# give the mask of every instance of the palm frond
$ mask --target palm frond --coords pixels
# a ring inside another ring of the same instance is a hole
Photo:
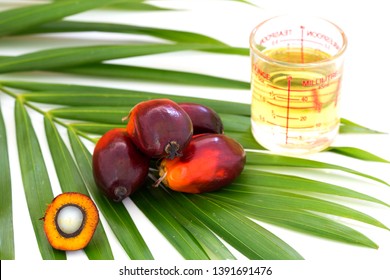
[[[9,161],[8,152],[8,148],[5,125],[2,112],[0,106],[0,190],[1,194],[0,203],[0,238],[1,242],[0,259],[3,260],[11,260],[15,258],[14,241],[12,205],[12,192],[10,168]]]
[[[179,43],[177,44],[152,44],[115,45],[88,46],[80,47],[69,47],[54,49],[43,50],[35,52],[24,54],[14,57],[4,58],[0,60],[0,73],[4,73],[25,71],[46,70],[55,69],[92,63],[121,58],[139,56],[189,50],[210,49],[217,49],[221,48],[212,45]]]
[[[53,120],[49,116],[45,116],[44,121],[47,139],[56,170],[59,181],[63,192],[77,192],[89,195],[88,191],[85,185],[78,168],[75,163],[70,153],[60,135]],[[89,259],[98,259],[109,260],[114,258],[105,232],[101,223],[99,223],[96,229],[93,237],[90,243],[84,250]]]
[[[268,229],[267,224],[339,242],[376,249],[380,245],[347,221],[352,221],[388,232],[389,226],[378,219],[342,203],[345,198],[354,202],[372,204],[388,211],[390,205],[388,201],[342,186],[314,179],[318,173],[336,173],[348,182],[351,175],[356,180],[362,179],[368,188],[372,184],[387,191],[390,183],[367,172],[336,164],[272,154],[266,151],[254,139],[251,132],[249,104],[155,92],[110,87],[15,80],[11,77],[21,78],[16,72],[47,71],[34,74],[70,74],[74,77],[86,76],[159,83],[168,83],[183,86],[213,87],[244,90],[249,89],[249,82],[196,73],[111,63],[113,59],[172,53],[182,51],[204,51],[244,57],[249,53],[247,48],[233,47],[211,37],[199,33],[142,26],[70,20],[65,17],[99,8],[152,11],[159,9],[140,0],[125,1],[105,0],[64,0],[9,10],[0,13],[0,36],[18,37],[18,40],[28,40],[44,33],[59,34],[65,32],[105,32],[148,36],[169,41],[169,43],[152,43],[147,40],[137,44],[126,42],[118,44],[49,48],[20,55],[0,57],[0,72],[8,75],[0,81],[0,93],[15,100],[16,141],[25,197],[36,241],[43,259],[66,259],[66,253],[53,249],[47,242],[40,219],[54,196],[44,156],[31,118],[30,109],[40,114],[45,130],[45,137],[61,191],[73,191],[89,194],[97,205],[105,223],[100,223],[91,242],[84,250],[89,259],[114,259],[112,244],[117,241],[130,259],[154,259],[151,249],[134,218],[124,203],[114,203],[100,192],[93,178],[91,148],[101,135],[113,128],[126,126],[122,119],[136,103],[149,99],[165,97],[178,102],[197,102],[213,108],[222,118],[226,134],[239,141],[247,151],[247,163],[243,172],[232,184],[216,192],[198,195],[193,195],[175,192],[163,185],[157,188],[153,186],[157,170],[152,166],[146,186],[129,198],[144,215],[184,259],[237,259],[232,248],[249,259],[303,259],[302,254]],[[0,259],[15,259],[12,205],[11,171],[4,119],[0,109],[0,189],[2,193],[0,208]],[[388,164],[388,160],[355,147],[331,147],[327,151],[363,161],[374,161],[378,164]],[[343,118],[340,133],[381,133]],[[304,170],[307,176],[287,175],[286,170]],[[109,239],[108,231],[113,232],[113,239]]]
[[[111,201],[106,197],[101,194],[96,185],[92,173],[92,156],[79,137],[73,128],[69,128],[68,133],[73,153],[75,160],[89,192],[92,196],[97,204],[99,209],[106,218],[111,229],[114,233],[117,239],[130,258],[135,259],[153,259],[152,254],[140,233],[129,213],[124,205],[120,203],[115,203]]]
[[[71,15],[82,12],[105,5],[110,4],[115,2],[115,0],[87,0],[83,1],[71,0],[67,0],[63,1],[60,1],[47,4],[33,5],[4,11],[0,13],[0,24],[2,27],[0,31],[0,36],[8,35],[19,32],[44,23],[54,21],[65,17]]]
[[[20,100],[16,100],[15,109],[15,113],[16,133],[20,165],[22,176],[25,195],[30,215],[31,222],[33,226],[39,248],[43,259],[66,259],[65,252],[53,249],[47,240],[43,228],[43,223],[41,219],[44,215],[47,205],[51,202],[54,197],[51,185],[46,167],[40,146],[29,116],[23,104]]]
[[[222,42],[210,37],[198,33],[174,30],[168,29],[156,28],[140,26],[97,22],[85,22],[65,20],[63,21],[51,22],[38,26],[34,28],[30,28],[19,33],[24,35],[29,34],[51,33],[74,32],[91,32],[91,31],[129,34],[140,35],[147,35],[158,38],[168,40],[174,42],[203,44],[214,45],[218,45],[222,47],[228,46]]]

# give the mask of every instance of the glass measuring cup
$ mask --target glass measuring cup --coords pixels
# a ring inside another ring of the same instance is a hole
[[[251,62],[252,69],[251,80],[252,101],[251,106],[251,122],[252,132],[256,140],[264,147],[272,151],[287,154],[306,154],[320,151],[328,147],[337,135],[340,121],[339,112],[339,99],[344,57],[347,42],[345,34],[339,27],[325,19],[301,16],[286,16],[274,17],[259,24],[252,32],[250,38]]]

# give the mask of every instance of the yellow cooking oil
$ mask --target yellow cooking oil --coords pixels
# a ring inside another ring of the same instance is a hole
[[[326,52],[312,48],[302,47],[282,47],[263,51],[263,56],[252,56],[252,68],[251,87],[252,95],[251,112],[252,132],[256,140],[266,148],[277,151],[300,154],[315,152],[322,150],[329,146],[337,134],[339,125],[338,103],[342,69],[333,63],[325,63],[332,57]]]

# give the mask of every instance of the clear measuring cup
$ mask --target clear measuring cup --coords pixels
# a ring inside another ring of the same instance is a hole
[[[325,19],[301,16],[290,16],[286,15],[272,18],[261,23],[252,32],[250,38],[251,62],[252,69],[251,84],[252,97],[251,110],[251,118],[252,132],[256,140],[264,147],[275,152],[287,154],[306,154],[320,151],[328,147],[337,135],[340,121],[339,112],[339,101],[344,55],[347,43],[346,35],[339,27]]]

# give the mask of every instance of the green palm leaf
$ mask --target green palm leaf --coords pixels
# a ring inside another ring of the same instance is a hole
[[[184,43],[172,44],[152,44],[115,45],[86,46],[80,47],[69,47],[54,49],[43,50],[35,52],[24,54],[14,57],[2,58],[0,61],[0,73],[39,70],[47,70],[59,68],[92,63],[121,58],[147,55],[188,50],[197,50],[211,48],[219,49],[218,47],[200,44],[188,44]]]
[[[248,104],[225,101],[198,98],[194,97],[190,97],[167,94],[138,91],[92,87],[86,86],[76,86],[72,87],[64,85],[62,89],[57,89],[62,85],[47,85],[41,86],[36,84],[29,86],[25,84],[19,86],[19,82],[1,81],[3,85],[13,86],[20,89],[33,90],[37,90],[41,89],[44,91],[36,91],[22,94],[22,97],[27,100],[42,103],[63,105],[76,106],[78,107],[87,106],[110,106],[105,108],[108,110],[113,107],[123,107],[117,109],[126,109],[122,106],[130,106],[134,105],[138,102],[154,98],[169,98],[177,102],[196,102],[201,103],[214,109],[219,113],[224,113],[248,116],[250,115],[250,108]],[[79,109],[72,106],[69,111]],[[50,89],[57,88],[56,91]],[[104,107],[100,110],[105,111]]]
[[[208,199],[198,195],[186,196],[176,193],[172,193],[172,196],[183,205],[186,209],[190,209],[197,217],[219,236],[238,250],[250,259],[299,259],[303,258],[296,251],[283,241],[259,225],[232,209],[226,208]]]
[[[60,135],[53,121],[49,116],[45,116],[44,121],[47,139],[56,170],[59,181],[63,192],[77,192],[89,195],[86,187],[77,167],[74,162],[72,157]],[[84,250],[89,259],[101,259],[106,260],[113,259],[112,251],[105,232],[101,223],[99,223],[96,229],[92,240]]]
[[[185,229],[192,234],[202,248],[210,259],[235,259],[234,255],[230,252],[222,242],[218,239],[214,233],[210,231],[204,223],[195,215],[190,211],[183,207],[172,198],[165,188],[149,188],[144,192],[147,197],[152,196],[154,201],[158,208],[167,210]],[[163,227],[156,221],[155,226],[158,227]],[[132,198],[137,203],[137,196]],[[145,209],[145,214],[149,209]]]
[[[250,217],[280,226],[322,237],[323,238],[327,238],[341,242],[377,249],[378,245],[360,232],[350,227],[346,226],[328,218],[317,215],[310,212],[302,211],[298,209],[265,209],[254,204],[246,204],[245,207],[239,206],[237,210]]]
[[[274,155],[258,151],[252,152],[252,151],[247,153],[247,164],[257,166],[282,166],[289,167],[312,168],[329,169],[333,170],[342,171],[363,177],[376,181],[382,184],[390,186],[390,184],[378,178],[372,176],[343,166],[312,160],[301,158],[297,158],[286,156],[278,155]]]
[[[54,70],[58,72],[94,76],[99,76],[107,78],[117,78],[142,81],[167,83],[189,85],[213,87],[239,89],[249,89],[249,83],[241,81],[217,77],[213,76],[194,73],[174,71],[172,70],[159,69],[142,67],[107,64],[95,64],[90,65]]]
[[[386,229],[389,229],[387,227],[377,220],[365,214],[351,208],[335,203],[305,195],[294,194],[287,192],[275,191],[269,189],[255,192],[248,195],[248,193],[242,193],[235,191],[229,191],[229,187],[224,190],[219,193],[206,195],[217,199],[231,203],[232,203],[238,207],[242,207],[241,204],[244,201],[261,209],[292,210],[301,210],[312,211],[351,219]]]
[[[298,176],[286,175],[286,171],[303,170],[311,177],[323,172],[334,172],[346,179],[352,175],[385,188],[390,184],[367,173],[339,165],[305,159],[274,155],[264,151],[251,134],[249,104],[124,89],[80,85],[44,83],[25,81],[12,81],[13,77],[20,77],[12,72],[43,70],[53,72],[160,83],[240,89],[249,89],[246,82],[195,73],[107,63],[111,59],[191,50],[243,55],[248,55],[248,49],[231,47],[213,38],[197,33],[131,25],[63,20],[67,16],[97,8],[106,7],[126,9],[156,9],[141,1],[66,0],[0,12],[0,36],[30,34],[17,40],[35,39],[37,33],[86,32],[90,31],[145,35],[171,41],[166,44],[145,42],[140,44],[125,44],[47,49],[11,57],[0,56],[0,73],[8,73],[7,78],[0,82],[0,93],[15,99],[16,136],[24,191],[32,225],[42,259],[65,259],[66,253],[52,249],[44,235],[41,218],[53,197],[53,193],[39,142],[26,107],[41,115],[45,126],[46,138],[62,191],[77,191],[91,195],[108,226],[104,229],[101,222],[92,241],[84,250],[90,259],[114,259],[109,240],[105,233],[109,228],[115,236],[113,242],[118,242],[131,259],[153,259],[153,255],[128,210],[123,203],[114,203],[102,194],[95,184],[92,172],[92,156],[84,141],[94,142],[109,129],[126,126],[122,119],[137,102],[154,98],[170,98],[178,102],[198,102],[215,109],[222,117],[226,134],[238,140],[247,150],[247,164],[242,174],[229,186],[217,192],[200,195],[193,195],[174,192],[163,186],[155,189],[150,181],[130,198],[134,203],[185,259],[236,259],[235,255],[227,249],[226,243],[249,259],[303,259],[299,253],[279,237],[262,226],[265,223],[349,244],[374,248],[379,246],[367,236],[348,225],[350,220],[386,230],[389,226],[362,212],[343,205],[343,198],[350,198],[354,201],[370,203],[387,210],[390,206],[388,202],[344,187]],[[0,112],[0,187],[3,194],[0,212],[0,259],[14,258],[12,222],[12,208],[9,160],[5,126]],[[388,160],[354,147],[331,147],[329,152],[386,165]],[[341,133],[380,133],[342,118]],[[60,129],[67,131],[68,140],[62,135]],[[151,168],[149,177],[154,178],[155,169]]]
[[[139,209],[147,216],[149,220],[157,226],[159,230],[185,259],[202,260],[209,259],[206,253],[194,237],[193,234],[185,229],[174,216],[170,215],[166,208],[159,207],[160,203],[152,197],[147,195],[147,193],[141,191],[135,193],[133,197],[134,201]]]
[[[140,11],[161,11],[168,10],[170,9],[162,8],[157,6],[144,3],[141,3],[143,1],[139,1],[140,3],[129,3],[125,1],[125,2],[122,3],[112,4],[106,7],[103,7],[103,9],[110,10],[108,9],[121,10]],[[132,1],[137,2],[136,0],[134,0]]]
[[[363,160],[370,161],[374,161],[378,162],[389,163],[389,161],[382,158],[366,151],[353,147],[331,147],[326,150],[343,155],[349,156],[351,155],[356,158]]]
[[[47,241],[43,228],[43,223],[41,220],[45,213],[47,205],[51,202],[54,197],[44,160],[38,140],[32,125],[31,120],[22,102],[17,99],[15,106],[15,114],[16,132],[19,155],[20,166],[22,174],[23,184],[31,221],[34,230],[41,254],[43,259],[65,259],[66,256],[64,252],[53,249]]]
[[[48,22],[64,18],[65,17],[71,15],[116,2],[115,0],[86,0],[82,1],[74,0],[65,0],[48,4],[36,5],[18,8],[5,11],[0,13],[0,26],[2,27],[0,31],[0,36],[8,35],[14,33]]]
[[[0,201],[0,244],[1,242],[0,251],[0,260],[11,260],[15,258],[14,241],[12,203],[12,198],[11,179],[9,162],[8,153],[8,146],[7,142],[5,126],[2,112],[0,106],[0,190],[1,194]]]
[[[383,132],[377,131],[360,125],[356,123],[351,121],[344,118],[341,118],[341,122],[340,131],[342,133],[355,133],[365,134],[370,133],[379,134],[383,134]]]
[[[109,225],[119,242],[130,258],[135,259],[154,259],[149,249],[130,215],[124,205],[120,203],[115,203],[111,201],[106,197],[100,193],[94,181],[92,174],[92,157],[91,155],[73,128],[68,129],[68,133],[75,159],[85,182],[87,188],[91,195],[94,199],[99,209],[106,218]]]
[[[176,42],[189,43],[193,43],[226,46],[226,44],[205,35],[189,32],[165,29],[131,25],[116,24],[110,23],[90,22],[68,21],[59,21],[57,22],[51,22],[32,29],[25,30],[22,34],[48,33],[69,32],[85,32],[92,31],[105,32],[120,33],[142,35],[147,35],[151,36]]]
[[[263,188],[268,189],[286,191],[293,193],[317,194],[321,194],[344,197],[371,202],[384,205],[385,206],[390,207],[390,205],[382,201],[371,196],[366,195],[344,187],[319,181],[297,176],[276,173],[277,171],[272,172],[264,171],[257,169],[251,169],[251,167],[246,167],[241,176],[230,189],[233,190],[239,189],[239,191],[251,193],[256,193]],[[236,188],[235,185],[239,185]]]
[[[110,4],[107,6],[102,7],[99,9],[106,10],[120,10],[141,11],[154,11],[167,10],[167,9],[144,3],[146,1],[144,0],[119,0],[121,1],[116,1],[116,3]],[[62,0],[52,0],[52,2],[60,1],[64,1]]]

